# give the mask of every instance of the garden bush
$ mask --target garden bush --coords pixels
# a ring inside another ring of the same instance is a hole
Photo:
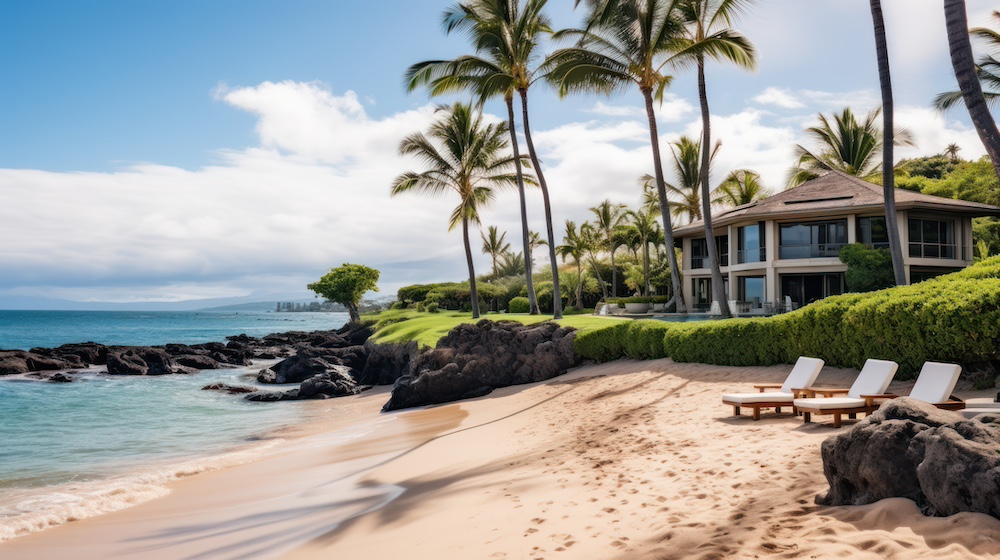
[[[739,366],[792,363],[801,355],[822,358],[829,366],[860,368],[867,358],[889,359],[900,364],[899,379],[913,378],[926,360],[971,364],[1000,358],[1000,257],[994,257],[961,271],[909,286],[890,288],[874,292],[833,296],[789,313],[769,318],[676,323],[649,321],[628,322],[581,334],[576,339],[576,350],[584,358],[605,361],[626,357],[641,359],[670,357],[677,361]]]
[[[429,313],[438,313],[439,311],[439,305],[435,302],[431,302],[425,306],[425,310]]]
[[[519,296],[511,299],[508,304],[507,311],[511,313],[528,313],[530,308],[529,299],[526,297]]]

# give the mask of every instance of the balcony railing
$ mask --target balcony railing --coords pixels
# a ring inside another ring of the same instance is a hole
[[[699,269],[708,268],[708,262],[709,260],[707,255],[701,256],[695,256],[697,255],[691,257],[691,265],[692,269]],[[724,267],[728,266],[728,253],[723,253],[720,257],[720,266]]]
[[[839,256],[839,250],[847,244],[845,243],[820,243],[816,244],[784,244],[779,247],[779,259],[795,259],[812,258],[835,257]]]
[[[758,249],[740,250],[739,249],[737,254],[738,260],[737,262],[741,264],[747,263],[764,262],[766,261],[766,247],[762,247]],[[754,260],[748,260],[748,257],[752,259]],[[755,259],[752,257],[758,257]]]

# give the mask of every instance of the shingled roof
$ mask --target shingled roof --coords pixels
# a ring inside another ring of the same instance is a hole
[[[880,210],[885,206],[882,187],[838,171],[830,171],[822,176],[761,200],[713,214],[713,226],[717,227],[743,221],[823,216],[850,208],[853,212],[868,210]],[[1000,207],[978,203],[934,196],[897,188],[895,192],[895,201],[898,210],[918,209],[935,210],[977,216],[1000,216]],[[685,237],[703,233],[703,223],[699,220],[674,230],[675,237]]]

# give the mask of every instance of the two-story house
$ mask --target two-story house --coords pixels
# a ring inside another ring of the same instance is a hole
[[[847,266],[838,259],[840,247],[859,242],[887,249],[883,188],[838,171],[832,171],[820,177],[762,200],[713,214],[713,227],[729,299],[746,302],[759,309],[766,302],[784,302],[787,295],[798,306],[846,291],[844,275]],[[964,268],[973,262],[972,218],[979,216],[1000,216],[1000,207],[932,196],[896,188],[895,198],[907,279],[912,283]],[[713,300],[707,247],[703,223],[699,221],[674,229],[675,240],[683,251],[682,269],[685,297],[690,310],[708,310]]]

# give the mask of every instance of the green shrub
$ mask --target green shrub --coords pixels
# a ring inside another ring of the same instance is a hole
[[[396,301],[390,305],[390,309],[393,310],[401,310],[406,308],[406,303],[402,301]]]
[[[426,308],[423,302],[417,302],[415,306],[415,310],[418,312],[424,312]],[[435,301],[434,305],[437,305]]]
[[[585,358],[604,362],[624,357],[639,359],[670,357],[677,361],[739,366],[791,363],[802,355],[822,358],[829,366],[860,368],[868,357],[891,360],[900,364],[899,379],[913,378],[925,361],[940,361],[966,364],[1000,358],[1000,257],[992,257],[964,270],[909,286],[829,297],[790,313],[768,318],[719,320],[683,323],[644,321],[620,323],[578,335],[575,344],[576,351]]]
[[[848,266],[845,276],[845,280],[848,290],[852,292],[867,292],[895,286],[895,279],[891,255],[888,249],[875,249],[861,243],[856,243],[842,247],[839,253],[839,259]]]
[[[426,311],[429,313],[439,313],[439,306],[436,302],[431,302],[425,306]]]
[[[529,301],[527,297],[518,296],[510,300],[507,307],[507,311],[511,313],[528,313],[530,308]]]

